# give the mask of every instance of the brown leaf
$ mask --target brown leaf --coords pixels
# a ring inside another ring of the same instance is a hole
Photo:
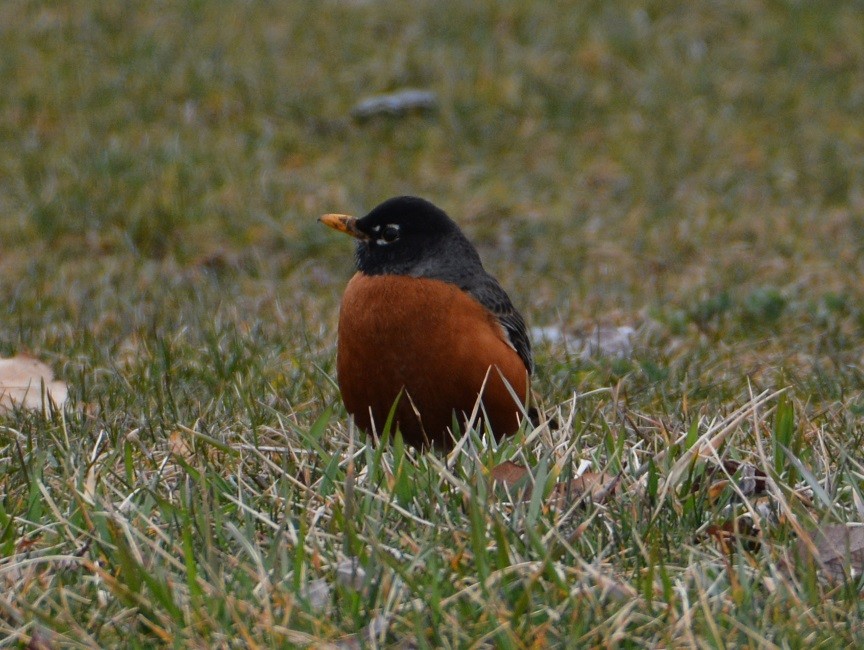
[[[587,471],[578,477],[569,481],[556,484],[549,498],[549,504],[559,508],[568,506],[587,495],[595,503],[603,503],[610,494],[614,493],[621,479],[621,475],[612,475],[602,472]]]
[[[490,473],[493,479],[508,485],[513,485],[526,477],[529,473],[527,467],[518,464],[512,461],[506,461],[494,467]]]
[[[812,558],[828,577],[834,580],[842,581],[846,578],[859,578],[864,570],[864,526],[829,525],[817,531],[812,535],[810,540],[799,540],[796,545],[799,557]]]
[[[577,478],[556,484],[548,498],[547,504],[553,507],[561,509],[570,505],[587,494],[594,503],[601,503],[616,490],[621,477],[620,475],[615,476],[602,472],[595,472],[587,471]],[[527,501],[531,499],[533,485],[524,479],[529,476],[529,468],[512,461],[506,461],[494,467],[490,473],[494,480],[511,487],[521,483],[524,487],[520,495],[521,500]]]
[[[722,494],[726,488],[729,484],[729,480],[722,480],[714,482],[710,486],[708,492],[708,497],[710,502],[715,502]]]
[[[0,359],[0,413],[9,411],[16,407],[39,410],[51,400],[59,407],[65,403],[68,393],[66,384],[61,381],[55,381],[52,369],[41,361],[25,355],[10,358]]]
[[[193,447],[181,431],[174,430],[168,437],[168,446],[171,453],[176,457],[191,464],[195,456],[195,452]]]
[[[503,500],[507,494],[516,502],[530,502],[534,486],[530,479],[530,472],[528,468],[512,461],[506,461],[494,467],[490,473],[494,483],[500,484],[505,489],[499,489],[498,493]]]

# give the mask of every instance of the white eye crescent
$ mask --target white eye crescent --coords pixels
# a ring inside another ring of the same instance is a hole
[[[400,227],[396,224],[389,224],[384,226],[380,233],[380,237],[375,241],[380,245],[386,245],[395,241],[399,238]]]

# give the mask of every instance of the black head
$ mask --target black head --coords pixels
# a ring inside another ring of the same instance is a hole
[[[390,198],[376,207],[361,219],[354,219],[340,215],[327,215],[321,219],[325,224],[352,235],[358,239],[356,258],[358,270],[368,275],[394,274],[445,279],[453,281],[482,267],[477,252],[455,224],[444,211],[424,199],[408,196]]]

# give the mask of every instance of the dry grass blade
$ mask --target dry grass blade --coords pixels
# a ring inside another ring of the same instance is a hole
[[[766,391],[755,397],[751,396],[750,400],[721,421],[715,423],[687,450],[678,458],[663,481],[657,508],[652,516],[656,517],[669,490],[678,485],[681,477],[697,457],[714,457],[722,444],[740,427],[741,423],[758,411],[760,407],[784,393],[786,389],[775,391]],[[655,463],[661,461],[668,452],[663,450],[655,459]],[[676,442],[677,445],[684,440],[686,434],[682,434]],[[641,480],[643,484],[647,479],[643,476]]]

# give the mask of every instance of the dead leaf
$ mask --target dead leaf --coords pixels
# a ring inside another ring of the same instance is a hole
[[[6,412],[18,407],[34,410],[40,410],[51,401],[60,408],[66,402],[68,394],[67,385],[61,381],[55,381],[52,369],[37,359],[24,355],[20,355],[15,357],[0,359],[0,413]]]
[[[501,482],[507,485],[513,485],[526,477],[529,473],[527,467],[518,464],[512,461],[506,461],[495,466],[491,471],[490,474],[494,480]]]
[[[810,540],[801,539],[796,543],[798,557],[812,559],[828,578],[838,581],[846,579],[858,579],[864,571],[864,526],[829,525],[812,534]]]
[[[602,472],[586,471],[580,476],[569,481],[557,483],[554,487],[547,501],[548,505],[561,509],[570,505],[588,494],[594,503],[601,503],[616,490],[621,477],[620,475],[615,476]],[[528,468],[512,461],[506,461],[496,466],[491,470],[490,474],[494,480],[511,487],[520,484],[526,486],[521,496],[522,500],[531,500],[532,484],[524,479],[529,476]]]
[[[499,489],[496,491],[502,500],[512,499],[512,503],[530,501],[534,486],[530,478],[530,473],[527,467],[511,461],[505,461],[494,467],[490,472],[493,487],[497,485]]]
[[[578,477],[566,482],[559,483],[554,487],[549,499],[549,504],[560,509],[570,506],[587,495],[596,504],[602,504],[607,497],[615,492],[620,481],[621,475],[612,475],[602,472],[587,471]]]
[[[191,464],[195,456],[195,452],[193,447],[181,431],[174,430],[168,437],[168,444],[170,452],[179,459]]]
[[[722,495],[726,488],[729,484],[729,480],[721,480],[711,484],[708,491],[708,497],[710,502],[712,503],[716,502],[718,498]]]

